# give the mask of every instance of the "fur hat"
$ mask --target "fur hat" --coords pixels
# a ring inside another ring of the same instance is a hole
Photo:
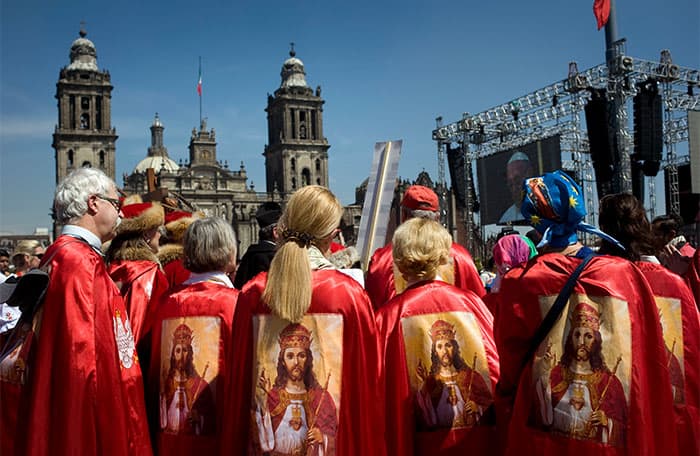
[[[122,235],[130,233],[140,233],[157,228],[164,224],[164,211],[162,207],[159,203],[136,203],[123,206],[121,210],[124,216],[117,228],[117,235]]]
[[[181,244],[183,241],[185,232],[190,225],[196,220],[204,217],[203,212],[197,212],[193,213],[184,211],[176,210],[177,211],[172,211],[165,214],[165,228],[166,232],[165,235],[168,243],[176,243]]]
[[[430,188],[420,185],[411,185],[406,191],[401,202],[401,206],[411,210],[420,210],[436,212],[439,211],[439,203],[437,194]]]

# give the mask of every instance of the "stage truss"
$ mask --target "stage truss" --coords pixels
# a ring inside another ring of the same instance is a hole
[[[617,57],[608,64],[601,64],[579,73],[576,62],[570,62],[567,78],[477,114],[464,113],[461,120],[443,125],[441,116],[436,119],[437,125],[431,136],[437,142],[438,162],[438,187],[446,190],[445,173],[446,145],[455,143],[460,144],[466,157],[467,206],[465,217],[468,249],[476,249],[472,203],[475,197],[470,190],[471,170],[474,161],[492,154],[517,147],[558,134],[561,138],[562,168],[575,171],[582,183],[585,195],[588,223],[595,224],[594,203],[594,173],[590,156],[587,132],[581,121],[584,108],[591,97],[590,89],[605,89],[608,100],[616,103],[616,120],[612,115],[610,129],[617,137],[621,173],[619,191],[631,192],[630,155],[634,147],[629,116],[632,98],[637,92],[637,84],[652,79],[658,81],[664,114],[663,131],[664,153],[661,166],[668,171],[671,207],[666,211],[680,213],[677,167],[690,161],[688,155],[677,155],[676,144],[688,141],[688,123],[687,110],[700,110],[700,70],[682,67],[673,63],[669,50],[662,50],[659,63],[624,55],[624,39],[615,43]],[[655,211],[654,178],[646,178],[650,188],[650,210]]]

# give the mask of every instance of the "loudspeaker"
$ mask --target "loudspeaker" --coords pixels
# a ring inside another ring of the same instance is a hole
[[[591,93],[591,99],[585,107],[585,114],[591,157],[595,173],[598,196],[601,197],[611,192],[611,187],[615,169],[614,152],[615,149],[608,131],[609,120],[608,109],[608,103],[606,99],[606,93],[605,89],[594,89],[589,89]]]
[[[640,202],[644,203],[645,191],[645,179],[644,166],[647,162],[643,163],[632,159],[631,164],[631,169],[632,191],[633,194]]]
[[[461,208],[467,208],[466,199],[467,186],[466,179],[466,164],[465,155],[459,145],[453,149],[449,143],[446,146],[448,166],[452,185],[457,204]]]
[[[688,145],[690,161],[690,171],[691,187],[690,191],[697,194],[700,194],[700,111],[696,110],[687,110],[688,122],[688,130],[689,134]]]
[[[634,96],[633,101],[634,129],[634,145],[635,155],[642,161],[661,161],[663,145],[663,119],[661,94],[659,94],[657,82],[651,79],[637,85],[638,89],[638,94]],[[657,174],[646,174],[649,176],[654,176]],[[653,167],[645,172],[654,170]]]

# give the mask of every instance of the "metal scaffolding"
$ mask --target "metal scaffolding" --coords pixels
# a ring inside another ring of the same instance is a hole
[[[631,192],[630,152],[634,145],[629,133],[629,111],[632,97],[637,93],[637,84],[652,79],[661,82],[664,111],[664,146],[667,151],[662,163],[669,177],[671,207],[667,211],[679,211],[678,181],[677,166],[688,157],[677,157],[675,144],[688,141],[687,110],[700,108],[700,94],[694,94],[693,89],[700,87],[700,70],[681,67],[672,62],[669,51],[663,51],[660,62],[653,62],[625,55],[624,40],[616,41],[609,62],[579,72],[575,62],[569,63],[569,71],[566,78],[522,96],[473,115],[465,113],[460,120],[444,125],[440,116],[431,137],[437,142],[439,179],[446,189],[444,165],[446,144],[461,143],[468,169],[473,162],[489,155],[521,146],[556,135],[560,135],[562,153],[567,155],[562,161],[563,168],[575,170],[582,181],[588,215],[587,222],[594,224],[593,170],[587,134],[581,125],[581,112],[590,99],[592,89],[605,89],[615,124],[610,125],[609,134],[616,139],[616,156],[614,190]],[[467,232],[467,244],[472,244],[475,231],[470,223],[472,209],[468,207]],[[476,200],[473,194],[467,200]]]

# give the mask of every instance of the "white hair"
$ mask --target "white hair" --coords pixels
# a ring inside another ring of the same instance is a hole
[[[92,195],[98,194],[106,196],[110,191],[116,188],[115,183],[101,170],[94,168],[79,168],[68,175],[58,184],[54,196],[53,210],[54,214],[54,219],[59,223],[66,224],[75,222],[87,212],[88,208],[87,200]]]

